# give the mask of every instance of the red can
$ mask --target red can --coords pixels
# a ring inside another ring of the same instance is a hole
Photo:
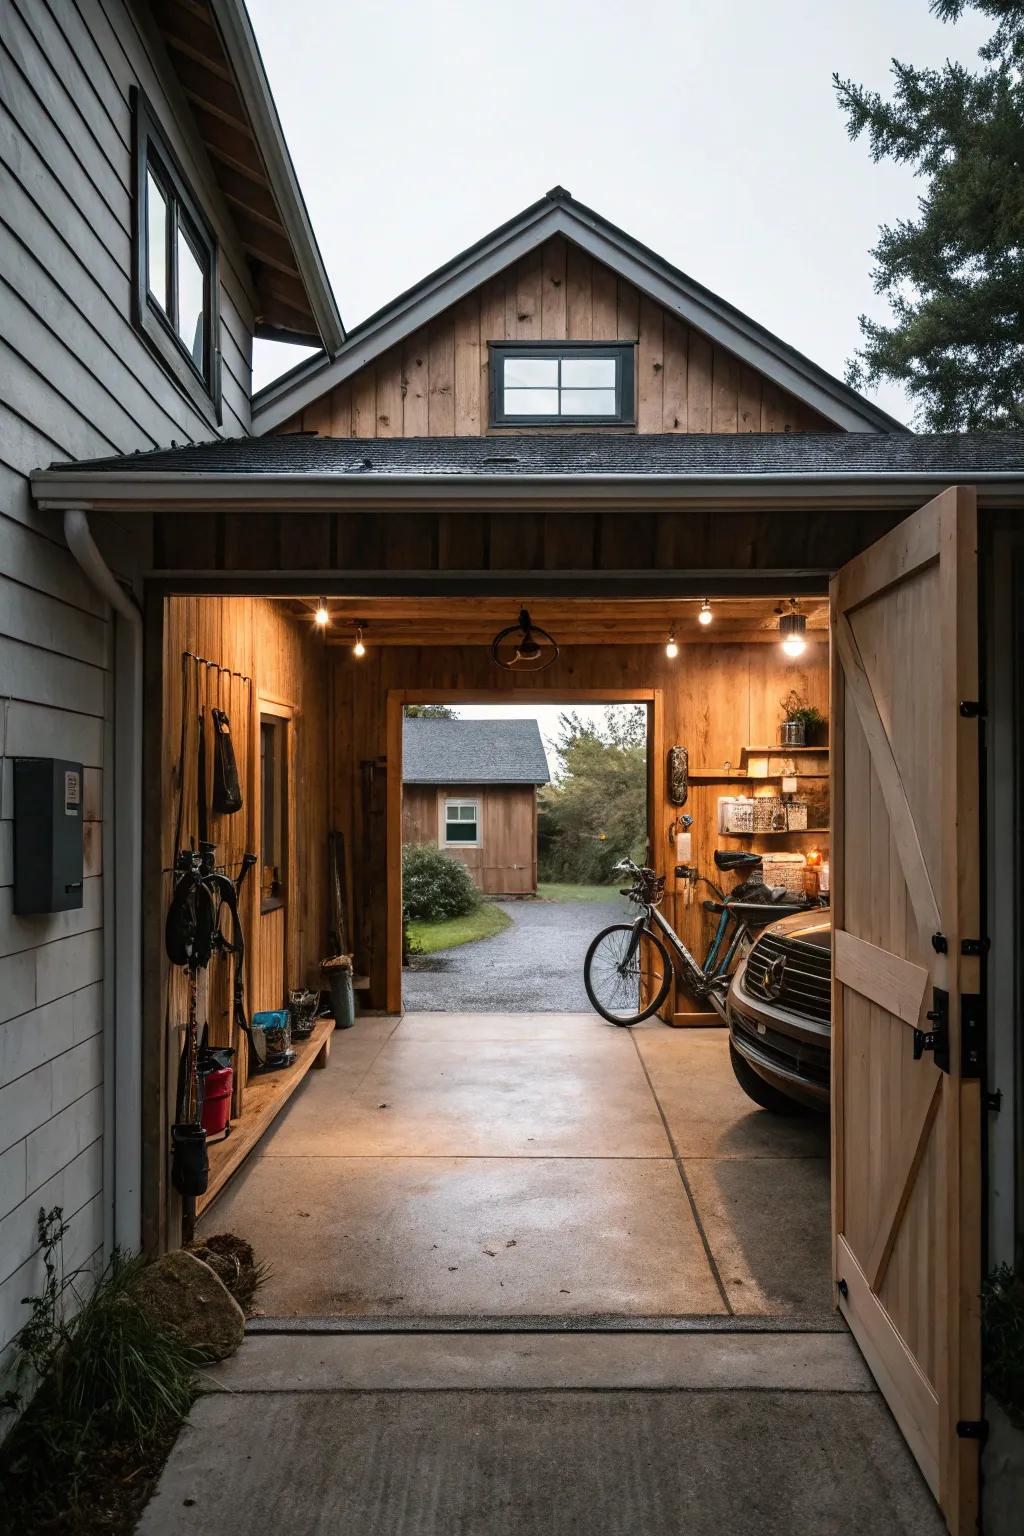
[[[228,1132],[233,1083],[233,1067],[214,1068],[203,1076],[203,1103],[201,1121],[208,1138]]]

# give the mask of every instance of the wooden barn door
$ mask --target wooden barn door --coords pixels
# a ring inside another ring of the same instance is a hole
[[[840,1306],[953,1532],[974,1530],[978,1492],[980,1217],[980,1050],[978,697],[975,497],[972,490],[956,487],[940,495],[838,573],[831,589],[833,660],[833,1179],[834,1277]]]

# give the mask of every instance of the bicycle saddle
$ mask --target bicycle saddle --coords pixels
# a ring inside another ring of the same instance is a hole
[[[748,869],[761,862],[761,855],[756,853],[736,850],[716,850],[714,854],[715,865],[721,870],[742,869]]]

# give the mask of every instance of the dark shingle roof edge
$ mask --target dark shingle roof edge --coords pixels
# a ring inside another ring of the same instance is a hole
[[[629,478],[808,477],[912,476],[957,478],[991,474],[1024,476],[1024,433],[923,434],[829,433],[620,435],[583,433],[543,436],[363,439],[338,439],[306,434],[230,439],[51,466],[34,479],[45,482],[46,475],[179,476],[224,479],[267,476],[302,479],[369,482],[403,478],[492,480]]]
[[[410,784],[463,785],[505,784],[542,785],[551,778],[537,720],[513,718],[454,720],[408,718],[403,721],[403,782]]]

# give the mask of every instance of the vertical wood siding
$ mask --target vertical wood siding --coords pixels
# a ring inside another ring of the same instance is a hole
[[[477,888],[487,895],[515,895],[536,892],[536,791],[533,786],[513,785],[451,785],[440,788],[430,785],[408,785],[403,788],[403,842],[435,845],[467,867]],[[476,800],[480,806],[480,846],[444,845],[443,836],[445,801],[450,798]]]
[[[748,367],[564,239],[557,236],[445,312],[433,324],[325,394],[281,428],[281,432],[304,430],[337,437],[483,436],[497,429],[489,428],[489,342],[501,341],[619,340],[636,342],[636,430],[641,433],[719,433],[835,430],[834,425]]]
[[[63,1258],[69,1269],[98,1257],[103,1244],[103,808],[112,680],[110,616],[64,547],[59,519],[32,508],[27,476],[52,461],[208,439],[213,430],[166,374],[131,325],[131,84],[142,85],[221,239],[221,333],[224,435],[248,432],[252,319],[249,279],[182,95],[167,78],[160,52],[122,0],[8,0],[0,9],[0,422],[0,950],[0,1377],[10,1357],[5,1347],[27,1315],[21,1299],[39,1289],[43,1275],[35,1245],[39,1208],[60,1205],[72,1223]],[[19,920],[12,915],[12,759],[25,754],[79,759],[85,766],[85,899],[81,911]],[[96,518],[96,532],[116,569],[129,578],[149,560],[146,527]]]

